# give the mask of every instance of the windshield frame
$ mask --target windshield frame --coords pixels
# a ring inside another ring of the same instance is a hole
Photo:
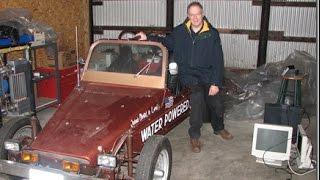
[[[166,73],[168,57],[168,51],[161,43],[149,41],[139,41],[117,40],[113,40],[101,39],[103,40],[98,40],[91,45],[86,61],[84,68],[84,72],[81,79],[83,81],[103,83],[107,83],[120,85],[135,86],[153,88],[162,89],[166,88]],[[162,52],[162,63],[161,76],[153,76],[140,74],[139,76],[135,76],[135,74],[131,74],[111,72],[105,72],[88,69],[89,63],[94,49],[97,46],[104,43],[109,44],[114,44],[119,45],[117,44],[130,45],[149,45],[156,46],[160,48]]]

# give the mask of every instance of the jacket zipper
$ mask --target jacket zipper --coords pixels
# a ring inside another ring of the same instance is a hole
[[[193,39],[190,31],[189,34],[189,35],[192,41],[192,47],[190,61],[190,66],[193,67],[193,61],[194,57],[193,59],[194,53],[195,43],[196,37],[194,38]]]

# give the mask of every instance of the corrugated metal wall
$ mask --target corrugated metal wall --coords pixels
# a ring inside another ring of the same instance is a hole
[[[123,26],[147,26],[166,27],[166,1],[162,0],[117,0],[119,1],[112,0],[114,1],[103,1],[103,6],[94,6],[93,13],[94,11],[93,18],[94,25]]]
[[[312,37],[316,37],[316,29],[317,23],[316,25],[317,19],[316,8],[312,8],[290,7],[282,7],[276,6],[271,8],[270,13],[270,21],[269,30],[280,31],[284,31],[284,35],[287,36],[295,36]]]
[[[287,0],[285,1],[292,2],[316,2],[316,0]],[[275,1],[277,0],[273,0]],[[280,1],[281,1],[282,0],[280,0]]]
[[[287,42],[273,41],[269,41],[268,43],[267,58],[267,62],[276,62],[281,60],[285,60],[287,56],[295,50],[298,50],[307,52],[313,56],[314,57],[316,57],[317,50],[316,49],[316,43],[312,43],[296,42]]]
[[[261,6],[252,6],[252,0],[236,0],[238,1],[230,0],[217,0],[213,1],[207,0],[198,1],[203,5],[205,15],[214,27],[221,28],[247,29],[256,29],[256,30],[260,28],[260,22]],[[189,3],[194,0],[175,0],[174,9],[174,24],[177,25],[185,20],[187,14],[186,10]]]
[[[248,35],[223,34],[220,34],[221,39],[223,48],[225,63],[225,67],[239,68],[246,69],[255,69],[256,67],[258,55],[258,43],[260,42],[253,40],[248,40]]]
[[[317,37],[317,28],[316,30],[317,22],[317,17],[316,8],[300,7],[280,7],[276,6],[271,8],[269,30],[278,31],[284,31],[284,36],[301,37]],[[280,60],[284,60],[287,56],[295,50],[300,50],[305,51],[312,55],[316,58],[316,43],[296,42],[290,42],[268,41],[267,58],[267,62],[275,62]],[[311,1],[305,0],[305,2],[313,2]],[[290,0],[293,1],[298,1],[296,0]]]
[[[155,0],[153,1],[145,0],[125,1],[103,1],[103,6],[98,6],[94,7],[94,25],[123,26],[150,26],[165,27],[166,23],[166,0]],[[205,14],[214,27],[218,28],[233,29],[256,30],[260,30],[260,24],[261,6],[252,6],[252,0],[200,0],[204,7]],[[284,36],[303,37],[316,37],[316,8],[308,7],[303,7],[271,6],[269,29],[273,31],[284,31]],[[249,40],[248,35],[240,34],[221,34],[221,38],[224,52],[226,67],[251,69],[256,68],[259,40]],[[316,57],[316,43],[296,42],[269,41],[267,53],[267,62],[274,62],[283,60],[292,52],[296,49],[306,51]],[[194,0],[174,0],[174,25],[178,25],[179,23],[183,22],[186,17],[186,11],[187,5]],[[103,35],[95,35],[93,39],[104,38],[117,38],[121,31],[104,31]],[[315,0],[289,0],[292,2],[315,2]]]
[[[103,39],[109,39],[107,38],[113,39],[117,39],[119,34],[122,32],[120,31],[113,30],[115,31],[108,30],[105,30],[104,29],[103,34],[95,34],[94,36],[94,40]]]
[[[215,1],[203,0],[199,1],[203,6],[205,15],[213,26],[217,28],[239,29],[258,30],[260,27],[260,22],[261,6],[252,6],[252,1],[248,0],[241,1],[219,0]],[[258,41],[252,40],[248,40],[248,35],[226,34],[221,34],[221,38],[224,52],[225,62],[225,67],[244,68],[249,69],[256,68],[257,57],[258,51]],[[187,15],[186,10],[189,3],[194,0],[176,0],[174,10],[174,24],[177,25],[185,20]]]

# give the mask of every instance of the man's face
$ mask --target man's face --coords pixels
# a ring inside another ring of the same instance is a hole
[[[192,26],[197,27],[198,27],[202,26],[203,20],[203,13],[201,8],[197,6],[191,6],[188,11],[188,18],[190,19]]]

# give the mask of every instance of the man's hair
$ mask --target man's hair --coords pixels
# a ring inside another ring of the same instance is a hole
[[[194,1],[195,2],[191,2],[187,7],[187,13],[188,13],[190,8],[193,6],[198,6],[202,11],[203,9],[203,7],[200,2]]]

